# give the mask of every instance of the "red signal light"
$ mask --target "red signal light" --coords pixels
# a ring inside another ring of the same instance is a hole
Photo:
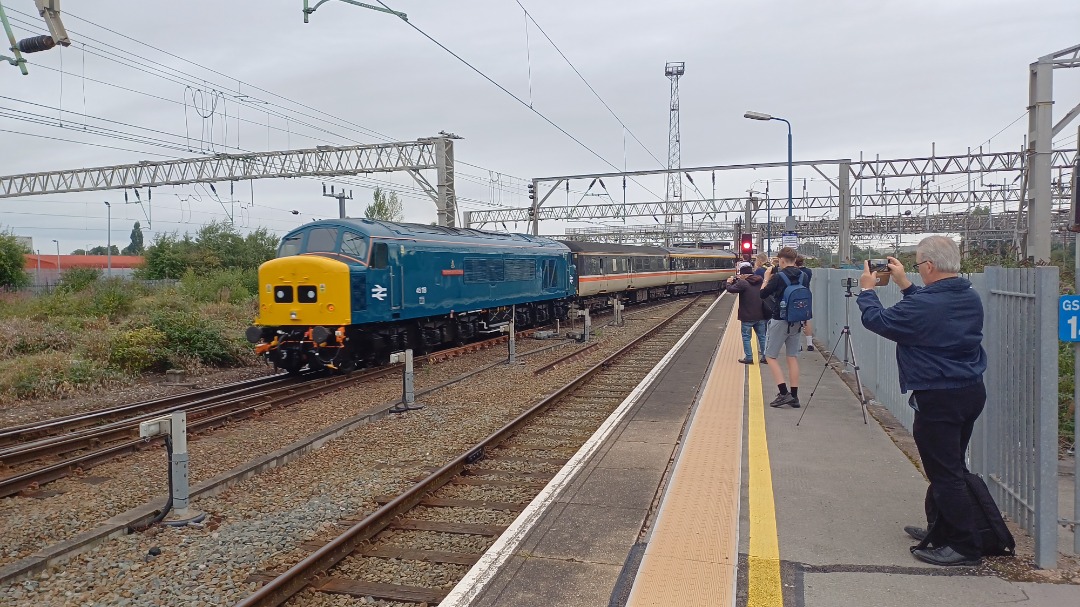
[[[741,242],[740,247],[742,253],[747,254],[751,254],[753,251],[753,234],[742,234],[740,240]]]

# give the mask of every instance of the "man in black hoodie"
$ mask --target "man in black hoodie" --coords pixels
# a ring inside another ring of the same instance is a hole
[[[780,273],[784,273],[792,285],[806,280],[802,271],[795,265],[797,256],[796,250],[785,246],[778,253],[778,266],[769,266],[764,278],[765,284],[760,293],[762,299],[772,298],[772,317],[768,324],[765,353],[773,377],[778,387],[778,394],[770,404],[773,408],[788,405],[795,409],[801,406],[798,397],[799,369],[798,357],[801,347],[802,322],[790,322],[781,319],[781,302],[787,283],[780,277]],[[790,383],[785,381],[783,371],[778,362],[781,349],[786,347]]]
[[[751,344],[752,332],[756,332],[759,344],[759,358],[764,364],[766,322],[760,294],[760,288],[763,281],[761,277],[754,274],[753,266],[748,262],[740,262],[738,270],[738,276],[730,277],[725,284],[725,288],[728,292],[739,294],[738,318],[741,323],[744,352],[745,356],[739,362],[745,364],[754,364]]]
[[[969,281],[958,276],[961,258],[956,242],[945,236],[928,236],[917,245],[915,266],[925,286],[912,285],[903,266],[896,258],[888,257],[889,272],[903,294],[903,299],[891,307],[884,308],[874,290],[876,279],[867,262],[860,280],[861,291],[857,299],[864,328],[897,343],[896,356],[901,393],[912,391],[908,403],[915,411],[912,433],[930,485],[929,492],[940,513],[934,530],[944,538],[942,545],[912,552],[919,560],[938,565],[974,565],[980,563],[982,546],[973,514],[979,506],[973,502],[967,487],[965,455],[975,422],[984,407],[986,396],[983,374],[987,366],[987,356],[982,346],[983,308],[980,297]],[[927,529],[911,526],[903,529],[920,542],[927,534]]]

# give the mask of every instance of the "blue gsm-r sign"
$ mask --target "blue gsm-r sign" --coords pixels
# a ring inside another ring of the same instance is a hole
[[[1071,296],[1060,296],[1059,301],[1059,340],[1067,342],[1080,342],[1080,296],[1073,295]]]

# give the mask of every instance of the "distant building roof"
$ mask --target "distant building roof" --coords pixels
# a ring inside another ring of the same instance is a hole
[[[57,260],[59,259],[59,270],[74,268],[96,268],[105,269],[110,265],[108,255],[49,255],[26,254],[25,270],[37,270],[40,259],[40,269],[57,270]],[[111,259],[111,265],[114,269],[133,268],[140,266],[144,263],[144,258],[140,256],[120,255],[113,255]]]

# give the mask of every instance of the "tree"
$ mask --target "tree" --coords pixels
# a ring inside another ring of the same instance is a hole
[[[188,268],[200,272],[221,269],[255,270],[264,262],[275,256],[278,242],[277,237],[264,228],[260,228],[243,237],[231,224],[215,222],[202,227],[193,239],[191,235],[160,234],[144,253],[146,264],[139,272],[140,277],[148,279],[179,278]]]
[[[404,217],[402,204],[395,191],[385,192],[380,188],[376,187],[373,194],[373,202],[367,206],[364,213],[366,218],[386,221],[397,222],[403,221]]]
[[[80,249],[72,252],[72,255],[86,254],[89,255],[98,255],[105,256],[110,254],[110,249],[105,246],[96,246],[84,252]],[[116,245],[111,245],[111,255],[120,255],[120,251]]]
[[[145,249],[144,246],[144,241],[140,221],[135,221],[130,237],[130,244],[121,251],[122,255],[142,255]]]
[[[31,277],[25,270],[25,256],[29,251],[24,245],[20,243],[14,235],[9,232],[0,233],[0,286],[18,288],[28,286],[31,282]]]

